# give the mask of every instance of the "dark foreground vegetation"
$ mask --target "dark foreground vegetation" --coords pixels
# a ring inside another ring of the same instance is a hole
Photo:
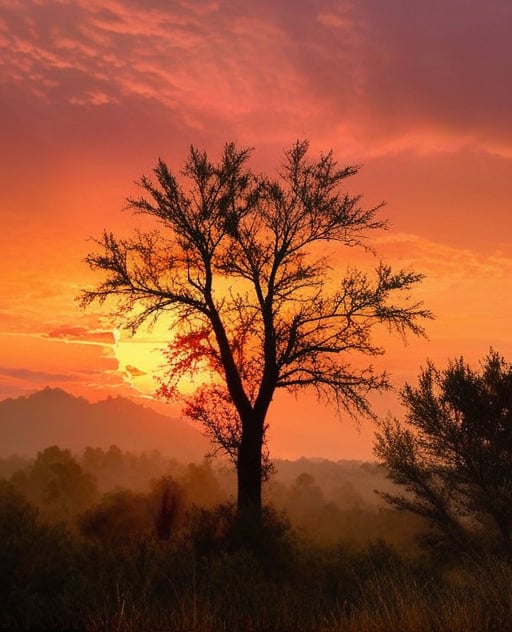
[[[266,509],[261,527],[240,518],[229,500],[236,483],[230,471],[207,463],[183,466],[156,455],[132,455],[113,448],[107,451],[88,448],[79,458],[54,446],[40,453],[34,461],[4,460],[0,466],[0,630],[171,631],[394,631],[423,630],[455,631],[512,629],[512,569],[497,556],[451,558],[429,555],[415,545],[414,536],[427,528],[417,517],[378,504],[379,497],[371,493],[372,486],[388,488],[382,469],[372,464],[314,462],[278,463],[278,476],[266,487],[266,500],[274,509]]]

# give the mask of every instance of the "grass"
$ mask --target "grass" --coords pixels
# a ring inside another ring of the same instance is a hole
[[[346,568],[341,569],[342,582],[337,586],[331,585],[330,571],[322,577],[312,577],[305,584],[299,571],[299,584],[292,581],[279,584],[261,578],[259,570],[245,566],[247,560],[236,556],[217,561],[195,586],[181,587],[167,606],[158,611],[129,599],[120,601],[107,617],[90,619],[83,628],[91,632],[114,630],[121,632],[143,631],[204,632],[228,631],[233,632],[267,631],[298,632],[457,632],[510,630],[512,625],[511,593],[512,585],[510,571],[504,570],[499,562],[487,560],[485,567],[459,569],[456,577],[427,578],[420,570],[394,563],[386,568],[363,559],[365,554],[358,554],[358,560],[351,559],[354,584],[345,586]],[[485,582],[481,581],[481,572],[485,573]],[[256,582],[245,583],[251,576]]]
[[[231,509],[225,507],[209,512],[197,511],[169,541],[158,541],[149,533],[138,531],[132,537],[97,539],[70,526],[42,524],[22,499],[8,493],[0,511],[0,631],[155,632],[488,632],[512,630],[512,569],[506,561],[490,558],[447,567],[432,563],[425,557],[407,557],[382,542],[358,548],[342,544],[323,546],[302,539],[280,518],[268,512],[263,531],[256,535],[246,523],[241,534],[233,525]]]

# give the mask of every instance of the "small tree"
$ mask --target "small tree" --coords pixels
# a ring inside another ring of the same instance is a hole
[[[357,166],[339,168],[331,152],[314,161],[307,160],[308,143],[298,141],[286,154],[277,179],[253,173],[247,165],[251,151],[227,143],[219,163],[213,163],[206,154],[192,147],[181,176],[188,183],[184,186],[161,159],[154,171],[156,183],[144,176],[139,183],[145,196],[128,200],[128,207],[158,220],[161,230],[150,233],[138,232],[132,240],[117,239],[107,231],[99,243],[103,250],[86,258],[91,268],[106,273],[106,280],[95,290],[82,293],[83,305],[113,297],[118,298],[118,312],[133,329],[165,312],[173,313],[175,334],[167,351],[167,374],[159,394],[174,398],[178,381],[184,374],[207,370],[213,379],[186,402],[186,413],[200,421],[216,444],[231,456],[237,468],[239,509],[253,507],[258,518],[261,514],[261,486],[265,471],[265,440],[267,411],[277,388],[295,391],[312,386],[323,400],[352,413],[369,413],[368,392],[388,387],[387,376],[369,367],[360,368],[351,363],[358,354],[373,356],[384,352],[370,337],[374,326],[382,322],[399,332],[423,333],[419,321],[430,314],[418,303],[407,302],[409,289],[421,280],[421,275],[410,272],[393,273],[387,265],[379,265],[373,282],[363,271],[350,269],[334,284],[327,279],[331,269],[325,247],[328,242],[347,247],[365,246],[370,233],[385,226],[377,217],[378,208],[362,209],[359,198],[340,191],[342,181],[358,172]],[[402,295],[405,300],[390,303],[392,297]]]
[[[38,453],[34,462],[26,471],[22,470],[14,473],[11,479],[13,486],[25,495],[27,499],[39,508],[43,517],[53,522],[57,521],[68,520],[90,507],[97,500],[98,494],[97,483],[94,476],[84,471],[68,449],[62,449],[57,446],[51,446]]]
[[[512,366],[492,349],[482,362],[480,371],[475,371],[460,358],[441,371],[430,363],[421,373],[417,387],[406,385],[402,392],[402,400],[407,410],[406,424],[391,419],[383,422],[377,435],[375,453],[389,469],[391,478],[406,489],[406,493],[400,495],[382,494],[391,504],[425,517],[435,529],[426,540],[447,550],[473,554],[488,550],[512,557]]]

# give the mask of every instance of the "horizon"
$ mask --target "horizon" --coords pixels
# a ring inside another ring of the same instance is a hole
[[[132,453],[146,453],[154,450],[163,455],[171,456],[179,460],[180,455],[173,453],[173,446],[172,441],[177,428],[174,424],[178,423],[202,436],[202,430],[199,424],[195,424],[185,417],[175,417],[168,414],[165,409],[159,410],[146,400],[137,401],[125,395],[109,393],[101,399],[90,400],[84,395],[75,395],[58,386],[56,387],[46,386],[32,392],[17,396],[0,399],[0,413],[4,402],[33,401],[39,399],[41,395],[48,395],[69,398],[76,401],[81,401],[90,406],[121,400],[132,405],[137,409],[141,409],[150,413],[155,413],[173,423],[168,432],[168,443],[162,445],[161,438],[155,441],[155,446],[147,445],[140,450],[132,449],[126,449]],[[312,462],[319,461],[354,463],[378,463],[374,456],[367,458],[345,458],[337,459],[320,455],[278,454],[273,456],[273,460],[285,462],[296,462],[304,459]],[[55,437],[55,440],[40,445],[38,449],[30,453],[17,451],[1,453],[0,458],[7,458],[13,456],[20,456],[24,458],[35,458],[36,453],[53,445],[57,445],[63,449],[71,449],[74,454],[79,454],[87,447],[99,447],[95,445],[88,445],[82,440],[83,445],[75,450]],[[204,455],[199,460],[205,458],[216,463],[229,463],[229,459],[224,455],[209,456],[205,447]],[[6,428],[6,420],[0,417],[0,439]],[[111,444],[123,448],[121,434],[119,440]],[[147,428],[140,427],[140,435],[147,434]],[[208,445],[208,440],[203,436],[201,442]],[[23,417],[26,422],[32,421],[29,417]],[[45,412],[38,409],[34,414]],[[108,445],[103,441],[103,448]],[[79,443],[81,438],[77,437]]]

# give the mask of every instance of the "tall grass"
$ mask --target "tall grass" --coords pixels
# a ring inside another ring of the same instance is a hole
[[[93,632],[116,630],[120,632],[144,631],[209,632],[225,631],[236,632],[421,632],[477,632],[506,631],[512,629],[512,571],[504,562],[489,559],[469,567],[462,567],[449,574],[431,575],[425,566],[410,563],[395,557],[382,548],[377,554],[373,549],[363,552],[303,550],[297,559],[293,576],[278,582],[265,575],[257,561],[244,552],[217,558],[208,566],[198,565],[195,576],[188,576],[185,583],[174,583],[174,596],[157,608],[128,599],[120,600],[111,611],[102,615],[98,611],[87,620],[83,629]]]
[[[143,530],[130,537],[98,540],[67,528],[39,524],[36,516],[21,498],[8,494],[0,518],[0,630],[12,632],[25,630],[101,632],[490,632],[512,630],[512,568],[505,562],[491,557],[446,568],[422,558],[407,558],[382,542],[358,549],[344,545],[322,546],[300,539],[278,516],[267,514],[262,532],[252,532],[250,524],[235,525],[231,508],[195,512],[169,541],[159,541]]]
[[[172,594],[166,602],[161,604],[141,603],[134,594],[126,595],[106,614],[96,613],[87,620],[84,629],[93,632],[116,630],[120,632],[142,631],[211,632],[221,631],[244,632],[256,631],[309,632],[478,632],[504,631],[512,629],[512,572],[504,562],[489,559],[468,567],[461,567],[449,573],[430,574],[428,566],[403,560],[381,547],[358,552],[341,549],[328,551],[303,550],[297,553],[293,574],[279,581],[266,576],[260,564],[247,553],[235,553],[216,557],[208,563],[197,563],[195,572],[181,578],[169,577]]]

